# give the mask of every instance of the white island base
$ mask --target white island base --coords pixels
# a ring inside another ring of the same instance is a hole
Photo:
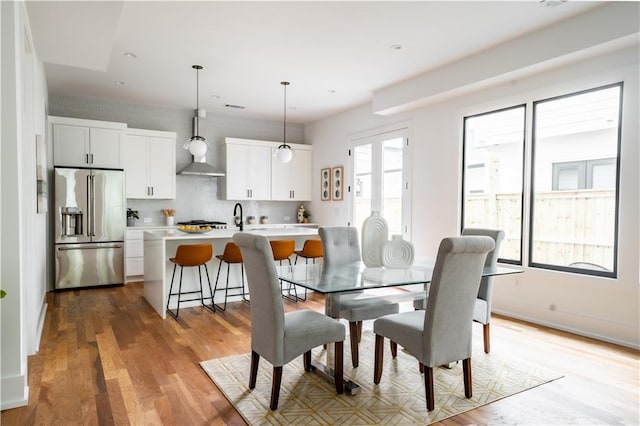
[[[144,297],[162,318],[166,319],[166,311],[167,301],[174,265],[169,259],[175,256],[177,245],[186,244],[213,243],[214,257],[207,264],[211,287],[214,287],[219,264],[214,255],[221,255],[227,242],[232,241],[232,237],[236,230],[214,230],[201,234],[188,234],[178,230],[146,231],[144,235]],[[317,229],[296,227],[284,227],[282,228],[267,228],[244,231],[266,236],[269,240],[292,239],[296,241],[296,250],[301,249],[306,239],[318,238]],[[182,286],[182,292],[199,291],[198,272],[198,267],[185,267],[183,271]],[[229,287],[241,286],[241,271],[239,266],[231,265],[229,275]],[[206,274],[202,268],[202,284],[205,298],[210,295]],[[220,274],[219,288],[226,286],[226,274],[227,268],[223,265]],[[199,301],[181,302],[181,308],[201,305]],[[180,268],[176,268],[174,288],[176,294],[180,276]],[[224,291],[218,293],[215,302],[223,303],[224,298]],[[171,299],[170,309],[175,309],[177,305],[177,295]],[[237,293],[234,297],[230,295],[229,300],[241,300],[241,296]]]

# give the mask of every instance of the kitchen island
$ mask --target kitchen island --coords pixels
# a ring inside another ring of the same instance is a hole
[[[222,253],[227,242],[232,241],[232,235],[239,231],[235,229],[216,229],[200,234],[194,234],[183,232],[177,229],[144,231],[144,297],[162,318],[166,319],[166,304],[174,265],[168,260],[175,255],[177,247],[182,244],[192,244],[209,243],[213,244],[214,256]],[[305,239],[318,238],[317,228],[295,227],[259,227],[244,231],[266,236],[269,240],[292,239],[296,241],[296,249],[301,249]],[[197,267],[185,267],[183,273],[182,292],[194,291],[199,288]],[[240,268],[231,266],[229,274],[229,287],[239,286],[241,282],[241,275]],[[214,285],[219,263],[215,256],[207,264],[212,289]],[[209,293],[206,274],[203,271],[202,282],[205,298]],[[226,283],[226,266],[220,272],[220,287]],[[181,307],[198,306],[200,301],[181,302]],[[174,310],[178,297],[174,297],[170,306]],[[240,295],[229,297],[229,300],[241,300]],[[177,286],[180,271],[178,267],[175,278]],[[220,298],[224,298],[224,292],[220,292]]]

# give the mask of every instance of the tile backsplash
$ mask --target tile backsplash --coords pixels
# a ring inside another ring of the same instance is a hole
[[[151,218],[153,225],[164,225],[164,217],[162,213],[163,208],[176,210],[175,218],[176,222],[199,219],[222,221],[232,225],[234,217],[233,210],[236,201],[219,200],[217,194],[219,189],[219,185],[223,185],[225,177],[177,176],[176,187],[177,198],[173,200],[128,200],[127,206],[139,211],[141,220],[137,222],[142,226],[144,217]],[[295,223],[297,210],[300,203],[294,202],[254,201],[241,201],[244,216],[255,216],[257,221],[261,216],[269,216],[269,223]],[[286,215],[289,219],[285,220]]]

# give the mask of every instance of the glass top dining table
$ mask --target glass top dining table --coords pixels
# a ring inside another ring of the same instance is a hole
[[[431,282],[434,267],[433,263],[416,264],[406,269],[388,269],[381,267],[366,267],[362,261],[340,265],[312,264],[285,265],[276,267],[279,278],[283,281],[323,294],[340,293],[354,291],[406,286],[417,284],[427,284]],[[524,272],[522,269],[505,267],[484,268],[482,276],[498,276]]]

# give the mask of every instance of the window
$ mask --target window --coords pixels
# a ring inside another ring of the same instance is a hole
[[[533,148],[532,163],[530,265],[549,269],[566,270],[615,277],[617,252],[616,242],[618,209],[617,193],[622,83],[540,101],[533,102]]]
[[[607,158],[609,159],[588,160],[568,162],[553,163],[553,186],[552,190],[556,191],[561,190],[573,190],[601,188],[615,188],[616,167],[615,158]]]
[[[363,221],[370,215],[372,210],[378,210],[388,223],[390,235],[399,234],[408,239],[408,186],[404,151],[408,144],[405,130],[398,130],[352,141],[352,157],[353,183],[352,198],[353,225],[361,229]]]
[[[464,118],[463,160],[463,182],[462,223],[463,227],[472,228],[482,227],[504,229],[505,238],[500,251],[500,260],[509,263],[522,264],[522,235],[523,163],[525,124],[525,105],[514,107]]]
[[[532,124],[527,124],[525,118],[527,104],[471,116],[464,117],[463,127],[462,226],[504,229],[506,235],[500,253],[500,262],[524,264],[522,229],[529,228],[527,257],[529,266],[616,278],[619,168],[623,83],[617,83],[576,93],[531,102]],[[523,219],[523,193],[528,193],[530,216]],[[525,135],[531,135],[531,146],[525,145]],[[530,169],[530,180],[524,179]]]

